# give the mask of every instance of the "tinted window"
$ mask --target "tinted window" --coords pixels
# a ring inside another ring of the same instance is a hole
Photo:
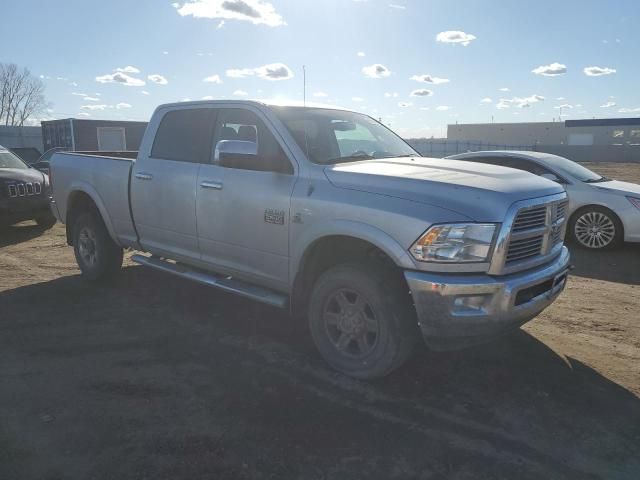
[[[273,135],[260,119],[252,111],[241,109],[219,109],[216,130],[216,142],[223,140],[234,140],[257,143],[257,157],[243,161],[241,157],[234,162],[225,164],[224,167],[250,170],[269,171],[284,173],[292,173],[293,171],[290,161]]]
[[[164,116],[157,131],[150,157],[156,158],[198,163],[203,163],[208,161],[211,144],[211,136],[213,127],[214,109],[183,109],[169,112]]]

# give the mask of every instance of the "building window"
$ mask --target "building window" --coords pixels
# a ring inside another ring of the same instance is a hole
[[[624,130],[614,130],[612,134],[612,137],[615,138],[623,138],[624,136]]]
[[[634,129],[630,131],[630,137],[632,138],[636,138],[640,139],[640,129]]]

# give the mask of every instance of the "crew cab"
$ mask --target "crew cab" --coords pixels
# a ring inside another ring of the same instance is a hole
[[[49,180],[47,175],[30,167],[11,151],[0,146],[0,227],[4,227],[28,220],[34,220],[44,229],[50,228],[57,222],[50,209],[50,197]]]
[[[148,126],[136,159],[60,152],[52,155],[53,207],[59,220],[66,224],[68,244],[72,245],[81,271],[90,280],[101,280],[121,269],[124,248],[138,251],[131,259],[140,264],[289,310],[295,318],[306,320],[318,351],[335,369],[361,379],[385,375],[405,362],[420,336],[432,350],[454,349],[491,339],[531,320],[554,301],[566,285],[570,256],[564,244],[566,194],[559,184],[515,169],[458,161],[424,158],[385,126],[364,114],[333,108],[272,104],[250,101],[202,101],[162,105],[156,110]]]

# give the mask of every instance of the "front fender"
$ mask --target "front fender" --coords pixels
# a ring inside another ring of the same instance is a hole
[[[325,237],[336,236],[347,236],[369,242],[387,254],[398,267],[405,269],[417,269],[416,264],[409,252],[392,237],[378,228],[364,223],[347,220],[334,220],[315,224],[301,234],[292,244],[289,281],[294,282],[305,254],[313,243]]]

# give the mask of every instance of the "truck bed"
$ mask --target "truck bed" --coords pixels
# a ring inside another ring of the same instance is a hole
[[[129,205],[129,190],[130,174],[134,161],[131,157],[132,152],[107,152],[111,155],[86,154],[67,152],[61,152],[53,155],[51,162],[55,175],[52,181],[53,187],[54,212],[61,222],[66,223],[67,206],[69,201],[69,192],[85,192],[93,197],[112,236],[121,246],[126,247],[134,245],[137,239]]]

